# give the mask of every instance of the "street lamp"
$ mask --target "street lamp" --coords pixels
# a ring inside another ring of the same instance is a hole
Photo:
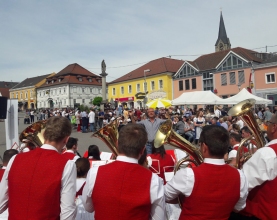
[[[240,83],[236,86],[238,86],[239,92],[241,88],[241,84]]]
[[[146,107],[147,99],[146,94],[147,90],[146,85],[146,74],[145,73],[148,72],[152,71],[149,69],[145,69],[147,70],[144,70],[144,90],[145,94],[144,101],[144,107]]]

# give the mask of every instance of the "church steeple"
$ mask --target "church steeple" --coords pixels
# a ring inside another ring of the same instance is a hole
[[[230,40],[229,39],[227,36],[227,35],[222,14],[222,12],[221,10],[220,17],[220,22],[219,27],[218,38],[215,45],[215,49],[216,53],[218,51],[226,50],[231,48]]]

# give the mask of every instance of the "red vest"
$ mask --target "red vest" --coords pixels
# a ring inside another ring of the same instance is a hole
[[[220,219],[220,220],[229,218],[230,214],[234,208],[240,197],[240,175],[237,169],[235,169],[228,165],[216,165],[204,163],[199,166],[192,168],[194,173],[195,179],[194,187],[190,196],[185,198],[183,204],[183,208],[179,219],[193,219],[197,220],[202,219],[211,219],[215,220]]]
[[[65,159],[69,160],[73,160],[76,155],[74,153],[68,152],[63,152],[65,153],[61,154]]]
[[[40,148],[36,148],[36,149],[24,154],[18,154],[15,159],[11,167],[8,177],[9,199],[9,219],[14,220],[30,219],[35,220],[56,220],[60,219],[60,201],[61,181],[64,168],[68,160],[64,158],[57,152],[53,150],[48,150]]]
[[[257,186],[249,192],[249,194],[247,200],[246,207],[242,212],[242,214],[251,215],[252,215],[260,219],[277,219],[277,177],[273,180],[264,182],[262,185]],[[274,144],[267,147],[271,147],[274,151],[277,156],[277,144]]]
[[[5,169],[0,169],[0,182],[1,182],[3,175],[5,171]]]
[[[105,165],[99,167],[92,195],[92,200],[95,210],[95,219],[100,220],[106,220],[110,219],[115,220],[148,220],[150,215],[151,208],[150,189],[152,174],[152,172],[137,164],[118,161]]]

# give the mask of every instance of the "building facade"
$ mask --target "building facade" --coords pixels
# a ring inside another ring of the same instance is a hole
[[[150,100],[158,98],[173,99],[172,88],[172,75],[175,74],[182,65],[184,61],[167,58],[158,58],[160,59],[153,60],[146,64],[109,83],[108,92],[108,97],[109,101],[115,102],[115,107],[119,104],[129,108],[145,107],[145,103]],[[144,100],[145,94],[147,94]]]
[[[1,96],[5,97],[10,98],[10,94],[9,91],[10,89],[18,84],[18,82],[14,82],[0,81],[0,96]]]
[[[38,108],[64,108],[68,107],[72,108],[80,105],[91,106],[93,105],[92,102],[95,97],[102,97],[102,78],[99,76],[89,71],[78,64],[74,63],[69,65],[55,75],[47,78],[44,84],[40,86],[37,90],[37,96]]]

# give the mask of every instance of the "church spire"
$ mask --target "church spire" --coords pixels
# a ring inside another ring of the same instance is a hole
[[[222,14],[222,12],[221,10],[220,17],[220,22],[219,27],[218,38],[215,45],[215,50],[217,51],[230,49],[231,47],[230,41],[228,37],[227,36],[227,35]]]

